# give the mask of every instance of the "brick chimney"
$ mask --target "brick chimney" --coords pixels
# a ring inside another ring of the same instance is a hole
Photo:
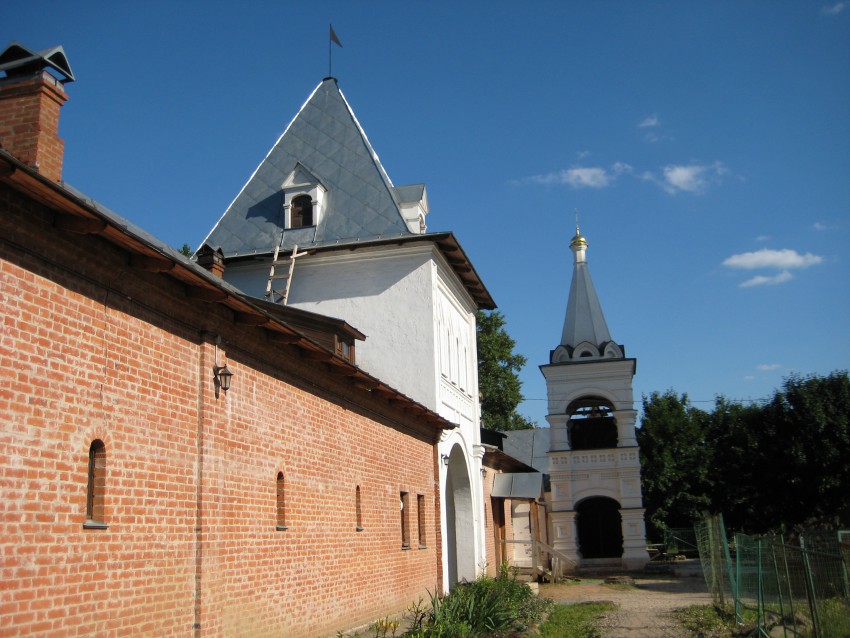
[[[5,71],[6,77],[0,79],[0,146],[21,161],[35,168],[50,181],[61,180],[64,149],[64,142],[58,135],[60,109],[67,99],[63,84],[74,79],[66,60],[63,49],[59,47],[36,53],[14,42],[0,56],[0,71]],[[48,68],[64,76],[59,79],[49,72]]]
[[[196,259],[198,264],[206,269],[219,278],[223,276],[225,268],[223,250],[219,247],[212,247],[205,243],[196,253]]]

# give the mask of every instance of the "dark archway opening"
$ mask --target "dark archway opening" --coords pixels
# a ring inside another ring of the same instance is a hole
[[[622,521],[618,502],[610,498],[604,497],[594,497],[582,501],[576,508],[577,515],[576,522],[580,552],[582,557],[586,559],[620,557],[623,553]]]

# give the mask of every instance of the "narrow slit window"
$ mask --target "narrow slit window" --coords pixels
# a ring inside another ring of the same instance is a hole
[[[410,529],[409,496],[407,492],[400,492],[401,531],[402,535],[402,549],[410,549]]]
[[[86,520],[84,526],[88,528],[104,529],[108,526],[104,523],[104,509],[106,478],[106,454],[105,445],[102,440],[98,439],[91,443],[89,453],[87,487]]]
[[[357,485],[355,493],[355,504],[356,526],[356,531],[363,531],[362,519],[361,498],[361,489],[359,485]]]
[[[419,494],[417,497],[417,516],[418,538],[419,548],[426,548],[425,527],[425,500],[424,495]]]
[[[286,520],[285,491],[285,481],[283,472],[278,472],[276,480],[276,529],[279,531],[283,531],[287,529]]]

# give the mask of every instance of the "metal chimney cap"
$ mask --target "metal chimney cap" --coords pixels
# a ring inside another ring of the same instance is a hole
[[[33,51],[16,42],[12,42],[0,55],[0,71],[5,71],[7,77],[13,77],[32,74],[48,68],[62,75],[58,79],[63,82],[73,82],[75,79],[62,46],[57,46],[40,51]]]

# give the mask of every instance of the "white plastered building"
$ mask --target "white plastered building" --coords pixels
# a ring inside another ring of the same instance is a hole
[[[427,233],[425,221],[430,209],[424,184],[394,187],[334,78],[326,78],[318,85],[205,240],[207,246],[221,248],[226,266],[223,278],[250,295],[346,321],[368,337],[356,354],[356,365],[456,424],[458,428],[445,434],[437,447],[444,590],[463,579],[472,580],[480,573],[485,559],[484,510],[480,472],[484,449],[480,443],[475,311],[496,306],[452,232]],[[270,281],[270,269],[276,255],[275,279]]]
[[[637,360],[625,356],[625,348],[612,340],[588,268],[586,257],[587,242],[577,229],[570,246],[574,256],[574,266],[566,314],[560,344],[550,353],[550,362],[540,367],[547,384],[550,443],[548,454],[551,485],[551,544],[583,567],[618,565],[628,569],[642,568],[649,559],[646,549],[644,514],[641,491],[639,450],[635,435],[635,415],[632,385]]]

